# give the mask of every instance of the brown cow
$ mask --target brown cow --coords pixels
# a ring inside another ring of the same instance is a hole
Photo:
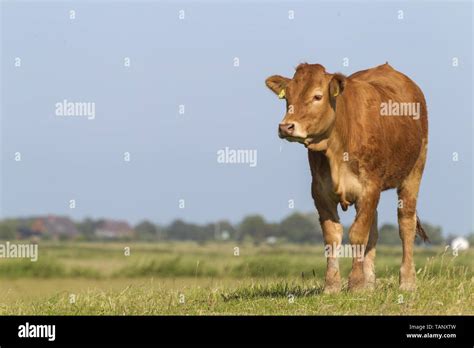
[[[377,237],[377,207],[381,191],[396,188],[399,197],[398,208],[399,232],[403,247],[403,254],[400,272],[400,289],[405,290],[415,290],[415,269],[413,259],[413,247],[416,232],[425,240],[427,239],[416,214],[417,196],[426,158],[428,129],[426,104],[422,90],[410,79],[387,64],[355,73],[348,77],[338,74],[327,73],[322,65],[305,63],[298,66],[292,79],[276,75],[268,78],[265,83],[273,92],[286,100],[287,112],[278,129],[280,137],[303,144],[307,148],[312,177],[312,196],[318,211],[326,245],[341,246],[343,230],[339,220],[337,204],[345,211],[349,205],[355,204],[356,216],[349,232],[351,247],[362,247],[364,257],[354,257],[348,285],[350,290],[373,289],[375,282],[374,262]],[[325,282],[325,293],[340,292],[341,282],[337,253],[332,253],[327,258],[327,268]]]

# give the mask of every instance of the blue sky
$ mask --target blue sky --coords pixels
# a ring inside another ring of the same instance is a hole
[[[284,142],[277,137],[276,128],[284,113],[284,105],[264,85],[265,78],[273,74],[292,76],[295,65],[304,61],[323,64],[329,72],[351,73],[387,62],[417,82],[425,93],[429,112],[429,154],[421,189],[418,210],[421,219],[442,226],[445,233],[465,234],[473,230],[472,141],[472,4],[468,2],[311,2],[177,2],[2,2],[2,52],[1,57],[2,137],[2,216],[22,216],[42,214],[66,214],[78,219],[88,216],[118,218],[136,222],[144,218],[164,224],[176,218],[202,223],[224,218],[237,223],[245,214],[260,213],[270,220],[278,220],[291,213],[287,200],[294,200],[296,211],[314,211],[310,190],[310,173],[305,149],[301,146]],[[95,103],[96,116],[93,121],[82,117],[59,117],[55,115],[55,104],[64,100]],[[225,148],[258,150],[258,166],[217,163],[217,151]],[[379,222],[396,222],[396,196],[394,192],[385,192],[379,205]],[[344,223],[350,223],[354,209],[340,215]],[[69,209],[69,199],[76,199],[76,209]],[[123,160],[124,152],[130,152],[130,163]],[[124,58],[129,56],[131,65],[124,68]],[[180,9],[185,11],[185,20],[178,19]],[[15,161],[15,152],[21,152],[22,161]],[[239,57],[240,67],[234,67],[234,57]],[[15,58],[21,58],[21,67],[15,67]],[[179,199],[185,199],[185,209],[179,207]],[[178,113],[180,104],[185,106],[185,114]],[[294,20],[287,18],[290,10],[294,10]],[[453,67],[453,57],[458,58],[459,66]],[[349,58],[349,66],[343,66],[344,57]],[[70,10],[75,10],[75,19],[70,19]],[[458,161],[453,161],[453,152],[458,152]]]

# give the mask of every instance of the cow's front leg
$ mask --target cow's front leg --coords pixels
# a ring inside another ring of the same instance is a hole
[[[316,184],[318,183],[313,183],[313,196],[318,213],[322,230],[325,247],[326,254],[327,262],[324,291],[326,293],[336,293],[341,291],[341,278],[339,268],[339,264],[337,256],[336,248],[341,245],[343,232],[343,227],[339,221],[339,218],[337,210],[337,203],[329,198],[328,195],[321,191],[321,187]]]
[[[349,276],[349,290],[354,291],[360,290],[366,288],[371,281],[370,274],[365,275],[364,264],[364,252],[360,253],[353,253],[356,251],[366,250],[369,242],[369,233],[375,219],[376,214],[376,210],[380,195],[380,189],[376,188],[366,189],[356,203],[356,218],[349,231],[349,237],[353,252],[352,270]]]
[[[343,227],[340,223],[337,214],[337,209],[334,213],[320,213],[320,220],[324,238],[325,246],[330,248],[330,252],[327,256],[327,267],[326,271],[324,293],[336,293],[341,291],[341,278],[339,268],[339,264],[335,247],[340,246],[342,241]]]
[[[336,293],[341,291],[341,278],[339,268],[339,263],[337,257],[337,253],[334,248],[341,245],[343,232],[343,227],[340,223],[337,210],[338,200],[334,195],[329,164],[326,157],[322,154],[318,152],[308,151],[309,160],[313,179],[312,182],[312,196],[319,215],[325,246],[330,248],[331,252],[326,254],[327,262],[324,291],[326,293]]]

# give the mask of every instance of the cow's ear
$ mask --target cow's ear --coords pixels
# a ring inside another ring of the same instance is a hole
[[[267,87],[271,90],[281,98],[285,98],[285,90],[286,86],[290,80],[291,79],[287,78],[278,75],[274,75],[268,78],[267,78],[265,82]]]
[[[337,73],[335,74],[334,74],[329,84],[329,91],[330,95],[334,98],[342,94],[344,90],[346,82],[346,78],[343,74]]]

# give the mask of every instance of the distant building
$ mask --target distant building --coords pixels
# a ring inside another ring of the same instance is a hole
[[[469,243],[467,239],[463,237],[457,237],[451,241],[451,247],[453,250],[455,249],[459,251],[466,250],[469,248]]]
[[[66,238],[73,238],[79,235],[79,232],[75,224],[69,217],[48,215],[50,216],[44,217],[39,217],[34,219],[30,229],[33,234],[39,236],[50,235],[53,239]]]
[[[268,236],[266,239],[266,243],[271,245],[276,244],[277,240],[278,239],[274,236]]]
[[[37,231],[34,231],[30,228],[25,226],[21,226],[17,228],[17,238],[20,239],[28,239],[36,241],[40,238],[41,238],[41,232]]]
[[[31,229],[32,219],[30,218],[19,217],[19,218],[13,220],[14,222],[14,226],[16,234],[16,238],[20,240],[25,239],[34,239],[36,240],[41,237],[41,233],[37,231],[34,231]]]
[[[134,237],[134,231],[127,222],[123,221],[111,220],[105,220],[100,222],[95,232],[96,236],[100,238],[115,239],[126,238],[130,238]]]

